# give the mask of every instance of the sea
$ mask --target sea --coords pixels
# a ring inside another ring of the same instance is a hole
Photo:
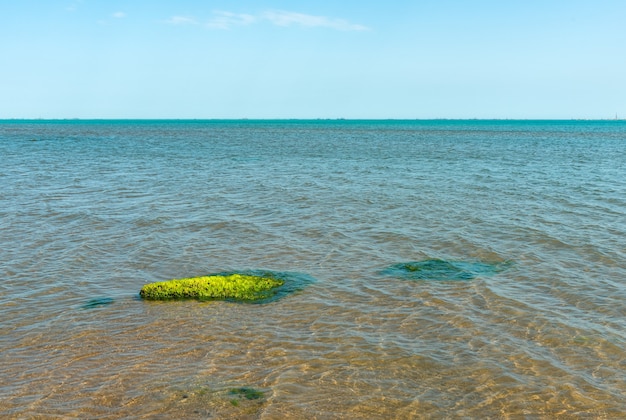
[[[0,418],[7,419],[489,419],[626,419],[626,121],[350,120],[4,120],[0,122]],[[138,296],[143,284],[225,272],[277,273],[292,283],[292,292],[261,303],[212,300],[147,301]]]

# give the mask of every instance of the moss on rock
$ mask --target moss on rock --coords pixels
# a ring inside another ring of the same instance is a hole
[[[271,276],[252,275],[235,273],[204,276],[191,278],[176,279],[144,285],[140,291],[140,296],[145,299],[154,300],[188,299],[209,300],[223,300],[254,301],[267,299],[275,295],[275,289],[283,285],[285,280]]]

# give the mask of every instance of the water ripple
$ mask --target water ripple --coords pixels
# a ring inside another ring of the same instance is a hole
[[[610,122],[365,121],[325,122],[162,122],[0,122],[0,311],[0,388],[2,417],[255,418],[319,418],[558,417],[620,418],[626,410],[624,385],[626,238],[626,125]],[[262,305],[238,305],[227,302],[143,302],[135,296],[145,282],[251,269],[300,273],[317,280],[288,298]],[[267,398],[231,404],[228,389],[261,389]],[[425,277],[461,278],[472,281],[405,281],[423,270],[424,260],[435,266]]]

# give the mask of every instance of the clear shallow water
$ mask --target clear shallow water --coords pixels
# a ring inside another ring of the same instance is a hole
[[[405,121],[248,121],[172,122],[112,121],[24,122],[0,121],[0,417],[151,418],[439,418],[443,417],[540,418],[621,418],[626,412],[626,122]],[[221,302],[144,302],[136,297],[144,283],[223,271],[253,269],[303,273],[317,280],[302,291],[269,304],[255,305]],[[507,270],[493,270],[462,281],[412,280],[384,273],[389,266],[424,260],[443,260],[475,266],[507,263]],[[243,386],[262,391],[264,397],[250,400],[229,392]]]

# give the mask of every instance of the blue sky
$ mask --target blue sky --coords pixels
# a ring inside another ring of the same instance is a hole
[[[495,1],[487,0],[377,1],[303,0],[193,1],[0,0],[0,118],[521,118],[626,118],[626,0],[589,0]]]

